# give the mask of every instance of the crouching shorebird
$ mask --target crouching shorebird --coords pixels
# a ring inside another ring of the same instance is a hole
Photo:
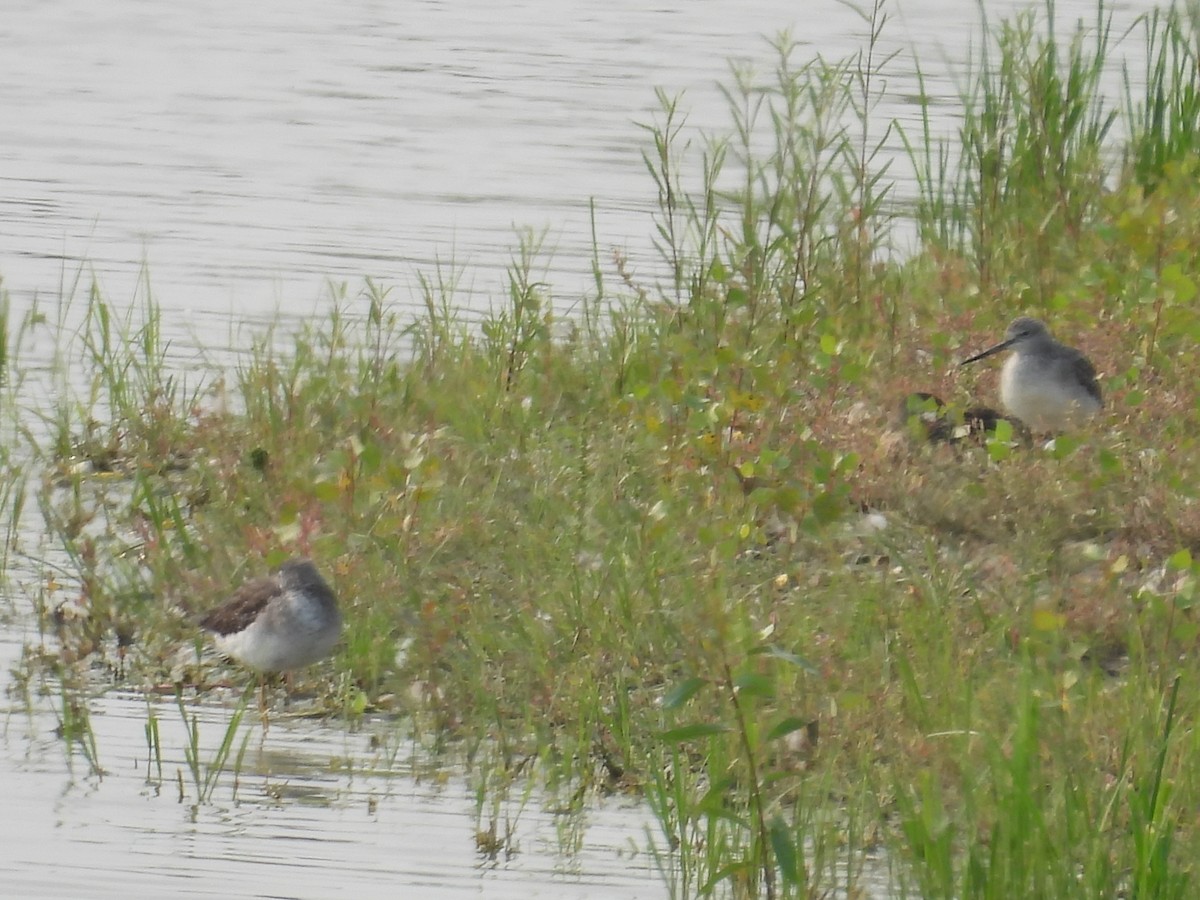
[[[1024,438],[1028,438],[1028,430],[1016,419],[1007,419],[990,407],[974,406],[963,409],[955,409],[947,406],[941,398],[929,392],[920,391],[907,395],[899,404],[897,420],[903,429],[912,429],[911,433],[932,444],[944,443],[954,445],[969,441],[981,443],[994,434],[1000,422],[1008,422],[1016,434]]]
[[[1054,340],[1042,322],[1028,317],[1019,317],[1009,326],[1003,341],[963,361],[960,365],[966,365],[1010,348],[1014,351],[1003,367],[1000,384],[1000,399],[1006,410],[1035,432],[1060,432],[1080,427],[1104,406],[1095,368],[1083,354]]]
[[[220,651],[260,673],[287,672],[313,664],[331,653],[340,636],[342,621],[334,593],[310,560],[301,558],[285,561],[276,574],[245,583],[225,603],[206,614],[200,621],[201,627],[213,634],[215,644]]]

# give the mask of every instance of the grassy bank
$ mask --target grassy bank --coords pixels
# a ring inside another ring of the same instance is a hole
[[[344,602],[347,635],[334,664],[305,674],[331,714],[389,713],[424,744],[465,758],[486,795],[534,775],[556,801],[576,805],[597,790],[643,792],[662,824],[652,839],[676,895],[813,896],[853,885],[870,851],[884,849],[897,894],[926,897],[1189,897],[1200,852],[1196,584],[1200,546],[1196,252],[1200,242],[1197,33],[1184,13],[1154,15],[1131,37],[1149,47],[1148,84],[1112,106],[1097,90],[1116,42],[1104,27],[1045,29],[1052,8],[991,26],[984,55],[963,78],[962,130],[949,144],[925,132],[904,134],[918,179],[918,251],[902,259],[886,253],[895,206],[878,151],[887,131],[871,117],[888,64],[877,52],[886,9],[864,11],[865,49],[845,62],[808,61],[785,39],[769,79],[735,72],[728,85],[732,125],[725,141],[693,142],[671,97],[647,128],[646,158],[664,277],[644,284],[597,250],[595,291],[563,317],[529,240],[515,250],[506,294],[479,326],[457,320],[452,277],[432,272],[424,283],[425,315],[404,318],[374,284],[297,333],[284,353],[268,335],[234,372],[186,384],[168,369],[154,305],[124,317],[97,292],[86,299],[87,323],[61,357],[75,386],[22,429],[45,468],[36,484],[13,480],[10,503],[35,502],[71,561],[80,599],[65,613],[51,584],[37,603],[54,652],[32,647],[20,677],[204,690],[226,675],[201,661],[192,613],[295,552],[316,558]],[[1094,428],[1041,448],[998,440],[964,446],[926,445],[895,413],[907,393],[929,389],[959,405],[994,395],[995,367],[959,375],[954,362],[996,338],[1017,313],[1035,314],[1098,363],[1108,406]],[[11,372],[26,336],[53,324],[36,318],[7,325],[4,361]]]

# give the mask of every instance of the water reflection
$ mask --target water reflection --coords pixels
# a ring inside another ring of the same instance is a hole
[[[132,693],[110,693],[91,701],[91,718],[105,776],[65,776],[61,748],[49,733],[54,724],[41,714],[32,720],[27,753],[19,753],[24,728],[11,708],[0,778],[7,814],[0,818],[0,840],[5,846],[0,875],[7,897],[329,897],[351,890],[359,897],[403,892],[415,896],[660,897],[666,892],[650,858],[635,850],[651,822],[645,811],[623,800],[597,804],[570,826],[586,831],[577,857],[559,851],[563,817],[545,813],[535,803],[502,805],[502,821],[514,829],[515,855],[481,858],[475,846],[476,810],[471,789],[460,776],[418,777],[402,755],[385,755],[373,737],[393,735],[395,723],[370,723],[351,733],[340,722],[274,717],[266,734],[253,722],[240,776],[223,773],[209,803],[197,805],[183,754],[188,732],[171,700],[150,700]],[[185,707],[197,717],[202,759],[211,759],[232,708],[208,702]],[[160,725],[161,778],[143,730],[149,709]]]

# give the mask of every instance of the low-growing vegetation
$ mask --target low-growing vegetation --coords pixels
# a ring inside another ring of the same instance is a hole
[[[426,275],[423,316],[402,316],[383,287],[336,293],[330,316],[300,328],[285,351],[267,334],[235,370],[186,383],[167,367],[154,304],[126,315],[94,291],[69,360],[84,357],[64,394],[22,429],[43,467],[11,501],[34,500],[73,564],[74,603],[47,589],[37,609],[58,653],[31,647],[21,684],[46,671],[156,689],[202,690],[227,676],[201,660],[193,614],[293,553],[312,555],[342,597],[347,633],[334,662],[301,676],[330,715],[388,714],[431,752],[455,753],[489,794],[532,780],[556,802],[575,806],[597,791],[644,794],[662,826],[648,838],[675,896],[856,897],[866,868],[884,866],[896,897],[1193,897],[1200,854],[1196,590],[1200,561],[1200,304],[1200,157],[1197,153],[1200,31],[1182,6],[1141,22],[1150,62],[1116,106],[1098,90],[1116,41],[1105,21],[1066,30],[1049,6],[992,26],[963,85],[962,123],[956,137],[903,133],[917,177],[915,252],[887,253],[898,205],[873,112],[888,64],[878,50],[887,10],[864,10],[865,50],[842,63],[807,59],[784,37],[769,79],[737,71],[730,80],[731,134],[704,142],[688,134],[679,102],[663,94],[660,115],[645,128],[662,273],[643,277],[597,241],[594,293],[579,302],[538,281],[536,239],[522,239],[508,274],[508,296],[478,325],[456,318],[453,269]],[[928,390],[959,406],[994,396],[995,366],[957,372],[955,361],[995,340],[1015,314],[1035,314],[1098,364],[1107,404],[1091,430],[1028,446],[1003,434],[963,444],[929,444],[897,413],[909,393]],[[2,362],[11,373],[31,332],[50,326],[36,317],[6,325]],[[213,789],[193,746],[191,776],[200,801]]]

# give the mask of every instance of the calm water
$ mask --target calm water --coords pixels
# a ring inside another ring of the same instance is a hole
[[[732,57],[769,70],[775,59],[765,39],[788,27],[809,53],[840,59],[864,45],[865,23],[835,0],[707,0],[489,3],[482,0],[326,3],[309,0],[167,4],[133,0],[96,4],[83,0],[7,0],[0,26],[0,277],[15,300],[54,295],[82,267],[114,302],[132,298],[144,263],[176,334],[203,343],[228,340],[226,321],[313,310],[327,303],[326,283],[373,277],[395,286],[399,301],[412,300],[415,273],[452,260],[467,268],[462,301],[486,308],[515,244],[514,227],[548,228],[554,255],[550,273],[560,301],[568,305],[590,280],[589,198],[595,198],[600,249],[626,249],[640,272],[650,271],[653,188],[640,158],[645,136],[633,123],[651,120],[655,86],[684,93],[691,126],[724,131],[729,122],[714,84]],[[908,0],[894,3],[882,50],[914,47],[928,76],[930,91],[956,109],[950,67],[964,57],[975,28],[974,4]],[[916,84],[908,51],[888,69],[880,117],[912,117]],[[1060,19],[1093,14],[1092,0],[1059,1]],[[995,18],[1022,4],[1009,0],[988,0]],[[1111,4],[1123,22],[1133,18],[1129,7]]]
[[[145,268],[175,347],[235,352],[245,346],[245,329],[277,314],[307,315],[328,305],[327,283],[376,278],[411,303],[416,273],[450,261],[464,267],[462,303],[487,309],[515,245],[514,227],[547,228],[554,255],[547,272],[559,304],[568,307],[590,281],[589,199],[594,197],[600,254],[619,248],[650,278],[653,188],[640,157],[657,87],[682,92],[695,129],[724,130],[729,124],[716,88],[731,57],[768,69],[775,61],[765,38],[789,27],[808,53],[838,59],[862,47],[866,25],[836,0],[664,0],[660,3],[385,0],[157,3],[150,0],[6,0],[0,27],[0,279],[17,307],[58,296],[80,274],[118,305],[135,297]],[[72,770],[56,737],[52,696],[30,715],[9,698],[0,743],[0,895],[18,897],[293,897],[364,896],[663,897],[667,891],[643,853],[646,814],[616,803],[595,808],[578,858],[558,854],[556,821],[532,802],[517,820],[522,854],[497,866],[481,865],[474,851],[474,803],[461,780],[430,787],[403,770],[363,774],[375,760],[368,734],[347,734],[339,723],[280,722],[254,748],[237,801],[225,790],[194,814],[169,781],[182,763],[183,733],[172,705],[158,707],[168,765],[163,785],[146,782],[145,699],[109,693],[90,704],[106,777],[96,780],[78,758]],[[879,117],[914,119],[914,52],[953,129],[954,72],[976,31],[974,5],[944,0],[896,0],[881,50],[906,49],[888,68]],[[0,633],[0,682],[29,635],[29,602],[18,595]],[[206,735],[218,735],[228,711],[215,703],[199,710]],[[1058,0],[1059,20],[1095,15],[1092,1]],[[1151,3],[1110,4],[1121,25]],[[989,14],[998,18],[1020,3],[988,0]]]
[[[67,769],[64,744],[52,733],[53,718],[44,712],[28,723],[23,706],[5,709],[7,724],[0,732],[0,782],[4,811],[0,822],[0,897],[23,898],[304,897],[424,897],[654,898],[665,894],[650,857],[639,850],[650,816],[627,800],[596,805],[579,822],[563,822],[533,803],[521,810],[516,803],[506,805],[498,823],[515,825],[517,855],[489,862],[475,851],[476,820],[473,796],[461,777],[416,779],[403,750],[395,759],[371,747],[371,735],[393,736],[395,724],[369,722],[355,734],[322,722],[274,717],[265,737],[253,713],[249,748],[236,798],[231,777],[223,778],[209,803],[198,807],[183,753],[187,735],[173,701],[113,692],[89,704],[105,776],[93,777],[82,755],[74,756],[74,778]],[[197,716],[204,759],[212,758],[231,711],[211,701],[187,709]],[[142,728],[151,709],[159,721],[163,768],[160,779]],[[586,825],[584,849],[577,857],[559,851],[559,829]],[[5,640],[0,652],[11,665],[16,645]],[[175,773],[183,772],[186,799],[181,802]]]

